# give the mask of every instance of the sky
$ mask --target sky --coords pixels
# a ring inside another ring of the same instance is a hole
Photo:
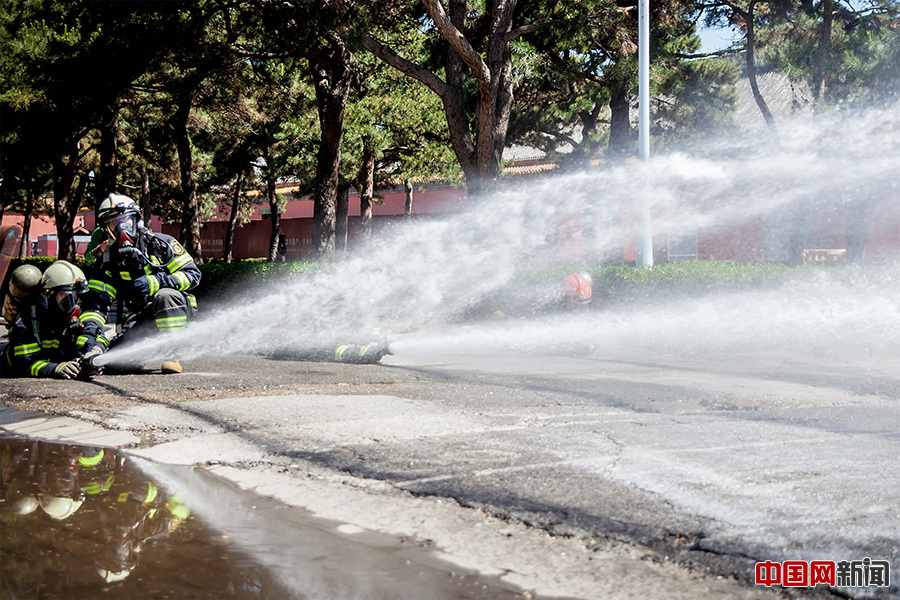
[[[708,28],[698,25],[698,32],[701,38],[702,45],[701,52],[711,52],[723,49],[729,47],[732,43],[737,34],[732,28]]]

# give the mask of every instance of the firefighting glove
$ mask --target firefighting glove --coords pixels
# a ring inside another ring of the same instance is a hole
[[[90,349],[82,356],[82,360],[90,362],[94,358],[98,356],[103,354],[105,350],[102,345],[96,344]]]
[[[94,366],[92,360],[104,353],[104,349],[101,345],[97,344],[85,353],[82,357],[80,362],[81,366],[81,378],[85,379],[89,379],[101,373],[103,368]]]
[[[176,290],[180,290],[179,281],[175,276],[164,272],[160,272],[156,274],[156,276],[160,282],[160,287],[171,288]]]
[[[142,276],[133,282],[135,291],[145,299],[149,296],[155,295],[158,290],[162,288],[170,288],[179,290],[179,280],[175,277],[159,270],[155,275]]]
[[[58,364],[54,372],[54,377],[61,379],[71,379],[77,377],[81,370],[79,362],[75,361],[69,361]]]
[[[145,275],[134,280],[132,283],[135,295],[142,300],[145,301],[156,295],[160,288],[169,287],[178,290],[178,280],[167,273],[160,273],[153,275]]]
[[[126,246],[118,248],[119,259],[118,263],[129,268],[141,268],[149,262],[143,252],[132,246]]]
[[[132,286],[135,296],[142,301],[146,301],[158,291],[160,287],[158,279],[154,276],[150,275],[151,276],[142,276],[132,281]]]

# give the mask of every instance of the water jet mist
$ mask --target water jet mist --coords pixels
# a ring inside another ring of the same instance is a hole
[[[704,229],[734,231],[747,224],[766,220],[765,259],[784,260],[798,216],[816,215],[837,204],[847,211],[879,201],[880,217],[900,223],[900,135],[900,110],[888,109],[853,115],[833,114],[820,117],[816,123],[782,124],[781,145],[731,137],[692,152],[657,156],[650,162],[560,175],[508,187],[451,215],[408,222],[359,251],[313,275],[258,286],[230,306],[206,310],[184,330],[112,350],[103,362],[156,361],[176,357],[327,349],[351,339],[363,343],[386,335],[394,353],[419,352],[450,344],[461,351],[483,348],[530,351],[573,340],[595,345],[636,344],[688,345],[695,348],[764,347],[786,343],[840,343],[851,340],[871,346],[894,347],[900,328],[900,274],[896,263],[888,263],[871,272],[815,273],[780,287],[696,298],[650,306],[642,303],[562,317],[531,317],[520,323],[483,323],[465,332],[440,333],[472,308],[497,294],[518,295],[522,305],[533,300],[534,289],[516,283],[523,272],[547,270],[560,263],[560,224],[574,218],[584,229],[588,261],[620,251],[626,224],[634,223],[641,197],[649,193],[654,217],[653,231],[660,240]],[[435,332],[429,342],[420,332]]]

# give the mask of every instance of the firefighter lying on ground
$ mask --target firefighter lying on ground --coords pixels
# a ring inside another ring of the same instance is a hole
[[[574,311],[585,308],[592,302],[592,277],[586,272],[573,272],[564,276],[551,296],[541,301],[535,302],[532,306],[532,313],[537,314]]]
[[[173,237],[152,232],[144,227],[139,208],[130,197],[111,193],[101,204],[97,213],[97,224],[106,232],[106,241],[93,250],[97,260],[85,297],[82,318],[85,328],[85,357],[89,360],[103,353],[110,347],[157,332],[167,332],[184,329],[188,319],[198,309],[192,291],[199,284],[201,273],[192,258]],[[103,332],[113,313],[116,317],[117,334],[111,342]],[[163,363],[162,372],[176,373],[182,370],[178,361],[174,359]]]
[[[61,260],[51,264],[41,276],[38,268],[23,264],[13,272],[9,293],[4,303],[4,316],[10,324],[9,342],[3,350],[0,371],[4,377],[54,377],[64,379],[72,379],[82,374],[80,359],[83,349],[79,344],[83,329],[79,316],[79,299],[87,288],[87,281],[83,272],[76,266]]]

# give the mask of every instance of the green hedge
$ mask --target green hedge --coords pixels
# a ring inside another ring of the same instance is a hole
[[[793,267],[778,263],[739,263],[712,261],[685,261],[660,264],[650,268],[638,268],[626,266],[606,266],[589,270],[594,280],[593,289],[595,296],[629,296],[712,290],[758,287],[782,282],[787,277],[814,267],[807,266]]]
[[[593,307],[603,307],[611,303],[650,298],[657,299],[671,299],[677,297],[731,289],[745,289],[779,285],[791,278],[816,270],[836,268],[818,263],[808,263],[798,266],[790,266],[779,263],[740,263],[716,261],[683,261],[654,265],[651,269],[631,266],[615,266],[587,265],[575,263],[558,264],[548,268],[522,271],[511,285],[511,289],[539,286],[549,289],[560,281],[565,274],[573,272],[586,272],[592,276]]]
[[[206,262],[200,266],[203,276],[201,284],[196,292],[199,298],[220,298],[238,290],[251,280],[266,280],[287,275],[306,275],[314,273],[323,267],[323,263],[308,261],[268,262],[264,259],[246,259],[234,261],[230,263],[214,259]]]
[[[310,274],[320,269],[323,263],[302,261],[278,262],[273,263],[262,259],[249,259],[234,261],[230,263],[214,259],[198,266],[203,274],[201,284],[195,292],[198,298],[207,299],[225,296],[241,287],[248,280],[260,278],[266,279],[291,274]],[[22,264],[33,264],[43,271],[57,258],[43,257],[29,257],[24,260],[14,259],[9,267],[9,273]],[[75,260],[75,264],[89,275],[94,262],[79,258]]]

